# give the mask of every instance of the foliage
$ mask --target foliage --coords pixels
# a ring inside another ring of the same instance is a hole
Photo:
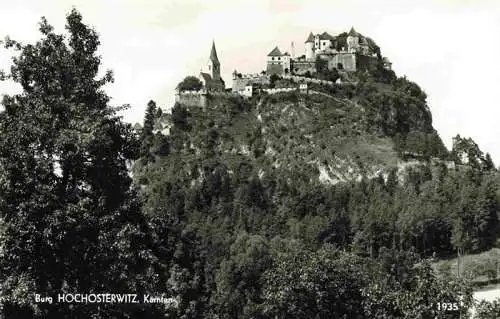
[[[276,74],[272,74],[270,77],[270,82],[269,87],[271,88],[275,88],[276,84],[277,81],[281,79],[281,77],[280,76]]]
[[[472,291],[469,284],[465,281],[448,276],[438,277],[433,271],[428,260],[419,260],[411,253],[391,251],[386,251],[382,260],[380,269],[371,285],[367,286],[363,292],[366,297],[364,303],[365,311],[369,318],[431,318],[447,316],[456,317],[460,314],[465,314],[472,304]],[[456,304],[457,308],[449,311],[441,309],[436,302]]]
[[[177,90],[182,91],[198,91],[202,89],[203,85],[203,84],[197,77],[193,76],[186,76],[177,86]]]
[[[44,20],[40,28],[44,38],[32,46],[7,41],[7,45],[21,51],[14,61],[10,77],[23,86],[23,94],[4,98],[5,111],[0,113],[0,289],[5,317],[96,318],[168,317],[181,318],[423,318],[462,315],[472,303],[471,284],[444,271],[437,277],[426,258],[489,250],[499,237],[500,177],[490,156],[484,155],[472,140],[457,138],[451,157],[459,167],[453,171],[446,166],[449,155],[433,126],[425,94],[415,83],[380,69],[353,75],[358,85],[309,86],[320,94],[283,93],[250,98],[210,96],[210,107],[205,110],[176,103],[169,114],[163,114],[153,101],[148,102],[142,127],[135,130],[120,121],[102,88],[112,77],[97,78],[100,60],[96,53],[99,42],[95,32],[84,25],[75,10],[68,17],[69,38],[56,34]],[[34,291],[49,295],[72,292],[163,292],[179,301],[177,308],[70,305],[34,304],[29,296]],[[201,89],[201,81],[188,76],[177,88],[193,90]],[[475,270],[493,279],[497,265],[492,261]],[[460,304],[459,310],[441,312],[435,301]],[[320,67],[318,76],[333,80],[340,74]],[[125,161],[134,161],[135,191]],[[479,312],[495,313],[497,305],[482,304]],[[271,75],[272,85],[280,85],[279,76]],[[337,45],[345,40],[345,34],[338,38]],[[464,152],[468,163],[460,162]]]
[[[306,318],[310,317],[331,318],[359,318],[363,316],[361,289],[365,284],[364,279],[367,274],[362,272],[358,261],[354,256],[338,252],[334,252],[327,249],[322,249],[316,252],[301,251],[291,254],[284,254],[278,257],[274,265],[264,276],[265,288],[263,294],[264,301],[263,305],[265,314],[272,318]]]
[[[167,231],[159,232],[156,250],[165,252],[158,259],[170,281],[164,287],[182,301],[176,316],[218,318],[411,318],[450,317],[465,314],[472,301],[470,282],[451,276],[445,268],[437,276],[430,266],[428,257],[448,257],[454,254],[488,250],[498,241],[499,175],[492,162],[470,143],[479,155],[478,166],[466,164],[451,170],[451,156],[433,127],[425,92],[416,84],[385,69],[381,63],[374,70],[349,74],[348,79],[358,84],[326,85],[310,83],[308,88],[320,94],[283,93],[258,95],[249,100],[233,97],[212,97],[207,110],[175,104],[171,116],[158,126],[170,127],[168,133],[155,133],[169,146],[167,156],[159,156],[139,169],[134,177],[144,183],[141,191],[145,212]],[[335,81],[340,74],[320,62],[316,77]],[[437,300],[461,305],[456,311],[441,311],[436,304]],[[277,75],[271,75],[271,86],[289,85]],[[180,243],[181,259],[172,253],[172,243]],[[492,275],[491,266],[484,272]],[[336,42],[345,41],[345,35]]]
[[[475,318],[480,319],[494,319],[499,317],[500,315],[500,299],[496,299],[491,302],[484,301],[484,300],[479,302],[476,306],[476,311]]]
[[[150,230],[128,176],[126,160],[136,159],[139,150],[136,137],[130,126],[122,123],[115,110],[108,106],[109,98],[103,91],[103,86],[112,80],[110,71],[102,78],[97,78],[100,60],[96,53],[99,42],[96,32],[83,24],[81,15],[74,9],[67,17],[68,36],[55,33],[44,18],[40,24],[42,39],[33,44],[21,44],[10,40],[6,46],[16,48],[20,53],[13,61],[10,78],[22,86],[23,92],[13,96],[5,96],[2,103],[6,109],[0,115],[0,209],[1,218],[0,299],[2,303],[2,317],[59,318],[70,316],[74,318],[105,317],[114,318],[121,314],[131,316],[152,315],[153,308],[118,307],[114,304],[99,305],[34,303],[33,293],[55,297],[59,293],[104,293],[155,292],[154,257],[150,248]]]

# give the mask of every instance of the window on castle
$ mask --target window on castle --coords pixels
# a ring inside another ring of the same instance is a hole
[[[273,60],[276,58],[272,57],[272,61]]]
[[[278,57],[278,60],[280,60],[280,57]]]

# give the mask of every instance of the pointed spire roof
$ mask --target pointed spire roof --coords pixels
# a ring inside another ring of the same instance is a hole
[[[219,62],[217,55],[217,54],[215,46],[215,42],[213,41],[210,55],[210,59],[214,64],[218,64]]]
[[[270,56],[282,56],[282,54],[278,47],[277,46],[267,55]]]
[[[358,34],[352,26],[348,34],[348,36],[352,36],[354,37],[358,36]]]
[[[312,32],[311,31],[306,41],[304,42],[306,43],[310,42],[314,42],[314,36]]]

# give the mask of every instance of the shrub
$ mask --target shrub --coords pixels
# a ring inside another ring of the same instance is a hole
[[[200,90],[203,86],[203,84],[197,77],[193,76],[187,76],[178,84],[177,89],[180,91],[185,91],[187,90],[192,91],[192,90],[196,91]]]
[[[476,307],[476,313],[475,318],[482,319],[497,319],[500,313],[500,299],[496,299],[491,302],[484,301],[484,300],[480,301]]]

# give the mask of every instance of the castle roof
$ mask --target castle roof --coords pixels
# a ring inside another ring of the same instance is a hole
[[[329,34],[330,33],[324,32],[323,33],[319,35],[319,39],[322,40],[326,40],[335,41],[336,38]]]
[[[207,73],[201,72],[200,73],[199,79],[206,83],[203,84],[211,83],[213,84],[220,83],[225,84],[225,83],[222,78],[218,79],[213,79],[211,75]]]
[[[267,55],[270,56],[281,56],[283,55],[277,46]]]
[[[314,42],[314,36],[312,32],[311,31],[308,37],[305,42],[306,43],[310,42]]]
[[[352,36],[354,37],[358,36],[358,34],[352,26],[348,34],[348,36]]]
[[[219,64],[219,61],[217,55],[215,46],[215,42],[213,40],[210,56],[210,60],[215,64]]]
[[[286,52],[282,55],[285,56],[289,56],[291,55],[287,52]]]

